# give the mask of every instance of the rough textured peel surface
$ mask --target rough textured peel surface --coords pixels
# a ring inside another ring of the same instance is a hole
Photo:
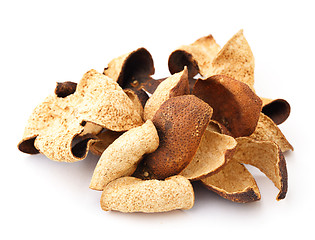
[[[130,176],[136,169],[137,165],[140,161],[144,155],[152,152],[156,150],[159,144],[159,140],[157,132],[152,122],[149,119],[146,123],[139,127],[131,129],[123,134],[112,143],[103,153],[100,158],[94,171],[90,185],[90,188],[96,190],[101,190],[111,181],[123,176]]]
[[[181,176],[174,176],[164,180],[142,180],[132,177],[126,177],[120,178],[108,184],[103,191],[101,198],[101,208],[106,211],[113,210],[124,212],[144,212],[148,213],[159,212],[164,212],[179,209],[189,209],[193,207],[194,203],[194,192],[190,181]]]

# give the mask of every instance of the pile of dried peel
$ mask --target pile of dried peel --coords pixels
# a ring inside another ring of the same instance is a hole
[[[94,70],[87,71],[79,83],[69,82],[58,83],[54,93],[35,108],[29,119],[22,139],[18,145],[20,151],[30,154],[41,153],[54,161],[73,162],[84,160],[89,150],[100,157],[91,179],[90,188],[102,191],[101,206],[103,210],[115,210],[125,212],[162,212],[177,209],[190,209],[194,203],[194,192],[191,181],[201,181],[204,186],[229,200],[244,203],[260,200],[260,193],[254,178],[243,164],[255,166],[269,178],[279,190],[277,200],[285,198],[287,190],[287,170],[283,152],[293,149],[280,130],[277,125],[285,121],[290,113],[290,105],[283,99],[271,100],[257,96],[254,89],[254,57],[241,29],[221,48],[211,35],[201,38],[189,45],[183,46],[172,52],[169,58],[169,68],[171,76],[161,79],[151,78],[155,71],[151,55],[145,48],[141,48],[112,60],[102,74]],[[197,73],[203,78],[197,79]]]

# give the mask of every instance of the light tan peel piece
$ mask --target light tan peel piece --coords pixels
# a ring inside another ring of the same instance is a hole
[[[157,88],[153,94],[148,100],[146,103],[144,110],[144,120],[152,120],[153,117],[156,112],[165,101],[172,97],[173,97],[190,94],[189,93],[188,71],[186,67],[185,66],[184,70],[171,76],[162,82],[160,84]]]
[[[258,141],[271,141],[276,143],[280,148],[282,152],[285,152],[289,150],[294,150],[292,146],[285,137],[281,131],[278,127],[269,117],[262,113],[260,113],[260,115],[257,126],[255,130],[250,136],[250,138],[251,138]]]
[[[279,190],[276,200],[280,200],[286,197],[287,189],[288,185],[287,180],[287,174],[286,163],[283,155],[277,144],[269,141],[256,141],[247,137],[241,137],[236,139],[238,143],[235,151],[229,163],[222,168],[222,170],[215,174],[201,180],[208,188],[213,190],[222,196],[233,201],[240,202],[248,202],[258,200],[260,199],[260,194],[253,177],[242,164],[249,164],[258,168],[271,180]]]
[[[189,45],[182,46],[178,49],[171,53],[168,61],[169,69],[172,74],[182,71],[184,69],[184,65],[188,67],[189,75],[190,78],[195,76],[198,72],[203,76],[207,74],[210,70],[209,67],[213,59],[217,54],[220,50],[220,46],[217,44],[212,35],[208,35],[197,40],[193,43]]]
[[[237,162],[233,161],[229,161],[218,173],[202,179],[201,182],[209,189],[215,192],[219,195],[227,199],[235,202],[244,203],[255,201],[259,200],[261,198],[259,190],[257,184],[255,180],[248,170],[241,164]]]
[[[211,67],[205,76],[205,78],[215,75],[225,75],[245,83],[254,91],[254,69],[255,65],[254,58],[253,54],[249,45],[243,34],[243,30],[241,30],[233,36],[223,47],[211,63]]]
[[[286,163],[283,155],[280,149],[276,143],[268,141],[256,141],[247,137],[242,137],[237,139],[238,144],[237,149],[233,156],[233,161],[240,162],[245,164],[249,164],[256,167],[262,171],[274,184],[279,190],[279,195],[278,193],[277,200],[285,198],[287,190],[288,185],[287,180],[287,174]]]
[[[198,149],[193,159],[189,164],[180,174],[190,180],[198,180],[216,172],[220,170],[228,161],[228,159],[233,155],[233,150],[236,146],[237,142],[233,137],[227,135],[221,134],[217,132],[212,130],[212,125],[209,125],[206,130],[202,138]]]
[[[162,180],[142,180],[132,177],[123,177],[111,182],[105,187],[101,197],[101,208],[106,211],[112,210],[124,212],[143,212],[147,213],[160,212],[164,212],[179,209],[189,209],[193,207],[194,203],[194,192],[190,181],[181,176],[175,176]]]
[[[139,127],[131,129],[122,135],[118,138],[105,150],[100,158],[94,171],[90,185],[90,188],[96,190],[101,190],[111,181],[123,176],[130,176],[136,169],[137,165],[145,154],[151,153],[156,150],[159,144],[159,138],[156,130],[152,122],[149,119],[146,123]]]
[[[142,118],[143,119],[144,110],[138,95],[131,89],[124,89],[124,91],[133,103],[134,105],[135,110],[137,111]]]
[[[102,154],[108,146],[110,146],[117,138],[121,136],[124,132],[117,132],[106,129],[107,130],[103,130],[101,133],[97,134],[97,140],[91,144],[90,149],[91,152],[96,155],[101,156]]]
[[[132,102],[116,82],[92,69],[85,74],[77,86],[75,92],[65,97],[59,97],[55,95],[48,96],[41,104],[37,106],[29,118],[28,123],[25,129],[23,138],[18,146],[21,151],[31,154],[41,152],[49,158],[56,161],[73,162],[84,159],[87,153],[91,141],[86,141],[86,145],[83,149],[72,147],[74,138],[78,136],[83,137],[90,134],[99,132],[101,128],[105,128],[115,131],[124,131],[137,126],[140,126],[143,122],[141,117],[135,109]],[[73,149],[79,150],[79,152],[73,151]]]

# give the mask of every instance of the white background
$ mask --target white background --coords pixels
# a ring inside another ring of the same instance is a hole
[[[1,1],[0,12],[1,130],[1,153],[0,196],[1,239],[166,239],[250,239],[304,237],[313,232],[314,216],[314,105],[314,42],[314,8],[309,1],[239,1],[215,3],[211,1],[176,1],[139,2],[135,1],[122,2],[116,1],[22,1]],[[239,29],[243,29],[256,59],[255,78],[255,87],[258,95],[273,98],[283,98],[289,101],[292,109],[291,116],[280,127],[296,150],[286,154],[289,182],[287,198],[279,202],[275,200],[278,191],[269,179],[259,172],[251,169],[261,190],[262,200],[248,204],[238,204],[230,202],[195,184],[196,200],[192,210],[155,214],[126,214],[102,211],[99,204],[101,193],[88,188],[91,176],[98,159],[90,154],[87,159],[73,164],[54,162],[41,155],[29,156],[18,151],[16,147],[22,136],[26,122],[34,107],[53,91],[57,81],[79,81],[83,74],[92,68],[102,72],[107,63],[113,58],[141,47],[146,47],[151,53],[155,61],[156,77],[168,76],[167,60],[170,53],[181,45],[191,43],[200,37],[211,34],[222,47]]]

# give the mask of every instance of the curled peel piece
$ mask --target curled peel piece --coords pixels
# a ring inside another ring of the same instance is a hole
[[[275,142],[280,148],[282,152],[285,152],[289,150],[293,151],[294,150],[292,145],[290,144],[281,131],[275,123],[269,117],[262,113],[260,113],[259,121],[255,130],[250,136],[250,138],[251,138],[258,141],[268,141]]]
[[[213,59],[220,50],[220,46],[217,44],[212,35],[208,35],[197,40],[193,43],[189,45],[182,46],[178,49],[172,52],[169,58],[168,63],[169,69],[172,74],[182,71],[186,65],[188,68],[189,78],[195,77],[194,76],[199,73],[203,76],[209,72],[209,66]]]
[[[253,54],[249,45],[243,34],[243,30],[241,30],[233,36],[223,47],[211,63],[210,70],[203,76],[208,77],[214,75],[226,75],[230,77],[245,83],[254,91],[254,69],[255,65],[254,58]]]
[[[117,138],[121,136],[124,132],[117,132],[105,129],[103,131],[98,134],[97,135],[97,140],[91,144],[90,149],[91,152],[96,155],[101,156],[105,149],[111,145]]]
[[[144,154],[148,154],[156,150],[159,144],[159,138],[156,130],[152,122],[149,119],[146,123],[139,127],[131,129],[122,135],[113,142],[103,153],[100,158],[94,171],[90,185],[90,188],[96,190],[102,190],[109,182],[114,180],[123,176],[130,176],[136,169],[137,165],[140,161]]]
[[[254,132],[258,121],[262,106],[262,102],[258,96],[244,83],[224,75],[216,75],[203,80],[198,78],[192,93],[210,105],[213,109],[213,119],[224,125],[234,137],[248,136]]]
[[[189,90],[188,73],[186,66],[185,69],[182,71],[171,76],[162,82],[157,88],[153,94],[148,100],[146,103],[144,110],[144,119],[146,120],[150,119],[151,121],[156,111],[161,107],[162,103],[169,99],[169,98],[189,94]]]
[[[106,211],[112,210],[124,212],[144,212],[148,213],[159,212],[165,212],[178,209],[189,209],[193,207],[194,203],[194,192],[190,181],[181,176],[174,176],[162,181],[158,180],[142,180],[132,177],[123,177],[111,182],[105,187],[101,197],[101,208]]]
[[[56,95],[52,95],[47,97],[44,102],[37,106],[29,118],[28,123],[25,129],[23,138],[17,147],[22,151],[31,154],[41,152],[51,159],[57,161],[73,162],[84,159],[86,155],[92,138],[85,138],[82,148],[77,153],[78,148],[73,146],[75,138],[81,138],[105,128],[115,131],[124,131],[137,126],[140,126],[143,122],[140,116],[135,110],[132,102],[119,86],[118,84],[107,77],[93,70],[85,74],[77,86],[75,92],[63,98]]]
[[[286,100],[282,99],[272,99],[262,98],[263,104],[262,112],[274,121],[274,123],[278,125],[282,123],[289,117],[290,113],[290,105]]]
[[[247,137],[243,137],[237,139],[238,144],[237,149],[233,157],[234,161],[240,162],[254,166],[261,170],[274,184],[279,190],[277,201],[285,198],[287,191],[288,184],[287,181],[287,174],[286,163],[283,155],[278,145],[273,142],[267,141],[256,141]]]
[[[142,118],[143,120],[144,111],[143,107],[142,102],[143,99],[139,99],[141,98],[141,95],[136,94],[136,92],[130,89],[124,89],[124,91],[132,102],[133,102],[135,110],[137,111]],[[145,101],[146,102],[148,98],[146,98]]]
[[[277,196],[277,200],[285,198],[287,190],[287,173],[285,160],[279,147],[275,143],[268,141],[256,141],[247,137],[241,137],[236,139],[238,143],[235,151],[229,163],[222,168],[222,170],[217,173],[206,178],[202,179],[202,183],[222,196],[230,200],[238,202],[248,202],[258,200],[260,199],[260,194],[255,180],[242,164],[249,164],[254,166],[261,170],[275,185],[280,190]]]
[[[69,81],[65,81],[67,82],[58,82],[56,87],[55,89],[55,93],[58,97],[62,97],[63,98],[69,95],[74,93],[76,91],[77,83]]]
[[[212,113],[212,108],[207,104],[193,95],[186,95],[182,96],[171,98],[164,102],[154,116],[152,120],[158,132],[160,140],[160,145],[156,151],[146,156],[143,162],[144,167],[152,178],[163,179],[181,172],[190,162],[193,158],[197,150],[203,135],[210,120]]]
[[[205,177],[215,173],[219,171],[226,163],[227,165],[228,160],[232,155],[237,144],[236,140],[232,137],[212,130],[212,128],[209,124],[202,138],[198,149],[193,159],[189,164],[180,174],[190,180],[198,180]]]
[[[242,203],[246,203],[256,201],[261,198],[259,190],[255,180],[248,170],[240,163],[233,161],[229,161],[218,173],[202,179],[201,182],[209,189],[215,192],[222,197],[232,201]]]
[[[136,93],[144,91],[141,89],[144,89],[152,94],[158,85],[162,80],[156,80],[150,77],[155,72],[153,60],[151,54],[144,48],[140,48],[136,50],[118,57],[112,60],[104,70],[104,74],[109,77],[118,82],[123,89],[128,88],[133,89]]]

